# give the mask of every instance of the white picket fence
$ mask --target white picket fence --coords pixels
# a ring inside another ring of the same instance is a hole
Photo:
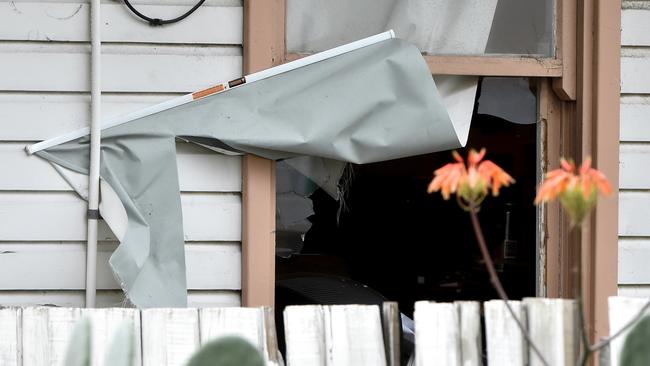
[[[194,351],[209,340],[225,335],[243,336],[261,351],[269,366],[283,365],[284,361],[278,350],[275,323],[272,310],[267,308],[246,308],[156,309],[139,310],[122,308],[94,309],[31,307],[31,308],[0,308],[0,366],[25,366],[62,365],[67,343],[76,322],[83,317],[91,318],[92,329],[93,365],[103,366],[104,351],[116,329],[125,321],[132,325],[134,334],[134,366],[184,365]],[[354,365],[399,366],[400,315],[395,303],[385,303],[383,307],[364,305],[315,305],[286,307],[284,315],[287,366],[350,366]],[[482,365],[485,351],[488,365],[510,366],[541,365],[540,361],[531,350],[502,301],[494,300],[480,304],[476,302],[457,302],[451,303],[417,302],[415,306],[415,366],[435,365],[462,366]],[[509,302],[550,365],[574,365],[577,357],[575,303],[571,300],[532,298]],[[647,299],[612,297],[609,302],[611,333],[616,332],[638,313]],[[619,366],[618,359],[626,334],[611,343],[609,362],[611,366]]]

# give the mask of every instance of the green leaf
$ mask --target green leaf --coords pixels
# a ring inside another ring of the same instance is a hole
[[[620,360],[620,365],[631,366],[645,366],[650,365],[650,317],[646,316],[632,328],[625,341],[623,347]]]
[[[106,354],[105,365],[118,366],[132,366],[134,351],[134,343],[133,326],[131,322],[125,322],[120,325],[120,327],[116,330]]]
[[[196,352],[188,362],[187,366],[264,366],[264,361],[261,354],[255,347],[245,340],[239,337],[230,336],[214,340],[208,343]]]
[[[74,329],[67,348],[64,365],[69,366],[90,366],[91,358],[91,328],[90,321],[86,317],[77,322]]]

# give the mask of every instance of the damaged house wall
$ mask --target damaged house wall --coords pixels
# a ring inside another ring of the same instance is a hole
[[[85,269],[86,204],[44,160],[26,156],[23,148],[27,143],[52,137],[84,126],[89,120],[90,52],[87,2],[57,1],[42,2],[0,2],[0,153],[0,163],[5,170],[0,179],[0,305],[52,304],[64,306],[83,306]],[[170,27],[154,28],[140,22],[118,2],[102,2],[104,90],[102,110],[105,116],[115,115],[154,104],[178,95],[197,90],[219,81],[232,79],[242,74],[242,2],[235,0],[207,0],[200,10],[184,21]],[[184,143],[178,143],[178,165],[184,217],[190,306],[240,304],[241,228],[241,158],[224,156]],[[117,244],[107,227],[100,225],[98,288],[98,306],[121,305],[123,296],[107,265],[108,257]],[[134,5],[146,13],[164,18],[182,13],[195,2],[188,0],[177,0],[171,5],[153,5],[149,2],[133,1]]]

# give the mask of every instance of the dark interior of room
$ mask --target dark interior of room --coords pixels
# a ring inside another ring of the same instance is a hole
[[[454,198],[444,201],[439,194],[427,194],[426,190],[435,169],[451,161],[451,152],[443,152],[373,164],[352,166],[352,177],[348,182],[344,208],[339,212],[339,203],[320,189],[311,196],[315,213],[310,219],[313,225],[305,237],[302,253],[288,258],[276,258],[276,268],[278,284],[293,278],[314,275],[330,279],[333,286],[323,293],[315,294],[315,303],[373,303],[372,296],[361,284],[366,285],[380,297],[399,302],[400,311],[412,318],[414,301],[429,300],[440,302],[459,300],[485,300],[497,298],[481,259],[468,214],[460,209]],[[516,124],[494,116],[474,112],[467,148],[457,150],[465,157],[468,148],[487,148],[487,158],[502,167],[516,179],[516,184],[504,189],[498,197],[488,197],[483,204],[479,215],[486,240],[507,292],[512,299],[535,295],[536,252],[536,209],[533,203],[536,186],[536,124]],[[313,298],[279,285],[276,291],[276,310],[279,314],[286,304],[309,304]],[[506,239],[506,216],[510,221]],[[348,294],[359,287],[359,295]]]

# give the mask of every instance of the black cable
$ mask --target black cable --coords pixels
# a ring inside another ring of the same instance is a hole
[[[123,0],[126,6],[137,16],[147,22],[152,26],[160,26],[177,22],[183,20],[191,14],[201,6],[206,0],[199,0],[197,4],[195,4],[192,8],[182,15],[175,18],[171,19],[164,20],[159,18],[151,18],[141,13],[136,9],[133,6],[128,0]]]

